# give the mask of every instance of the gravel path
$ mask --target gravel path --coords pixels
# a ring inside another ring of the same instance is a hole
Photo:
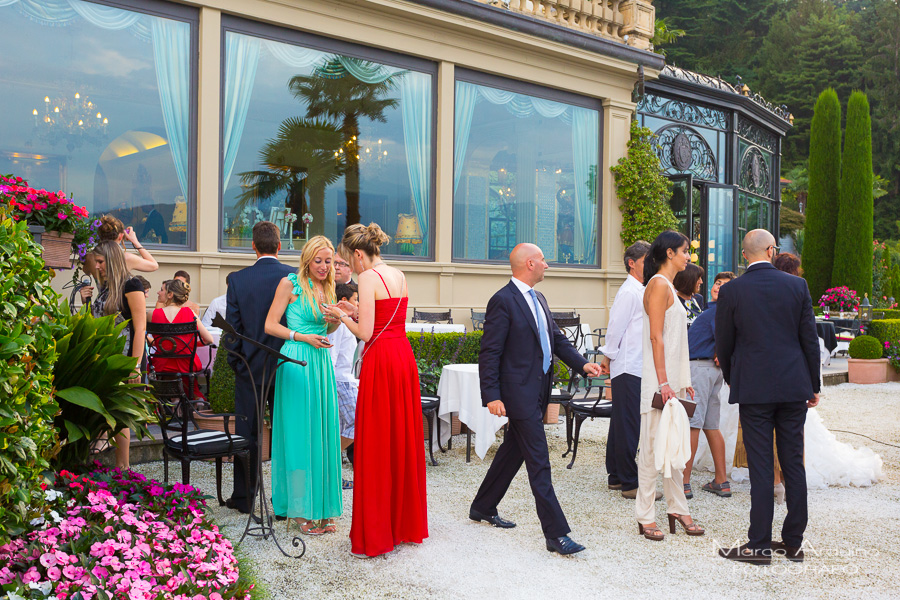
[[[604,457],[607,421],[584,422],[578,460],[572,470],[565,469],[565,425],[547,426],[555,488],[572,529],[572,538],[588,547],[579,555],[565,558],[546,552],[524,467],[500,507],[501,514],[519,524],[514,530],[499,530],[467,520],[468,507],[497,447],[483,460],[465,464],[465,436],[456,436],[452,452],[438,456],[438,467],[427,466],[430,537],[421,546],[403,545],[385,557],[361,561],[350,556],[348,535],[353,492],[344,492],[345,513],[338,521],[338,534],[307,538],[308,551],[300,560],[283,558],[271,541],[245,539],[240,548],[257,562],[259,575],[273,598],[538,598],[555,597],[600,598],[642,597],[667,598],[897,598],[900,581],[900,544],[896,532],[900,526],[900,450],[845,433],[836,433],[839,441],[868,446],[884,458],[884,480],[871,488],[836,488],[810,491],[807,561],[799,565],[777,558],[769,568],[733,564],[716,556],[716,546],[745,542],[749,507],[749,484],[733,484],[734,497],[725,500],[699,491],[689,503],[694,518],[707,529],[706,537],[690,538],[680,531],[657,544],[637,535],[632,502],[605,488]],[[897,416],[900,405],[900,383],[866,386],[848,384],[827,388],[819,410],[828,428],[854,431],[900,446]],[[245,521],[233,511],[215,506],[212,510],[228,536],[237,541]],[[213,495],[215,488],[213,464],[193,464],[191,482]],[[162,479],[162,462],[139,467],[146,475]],[[710,478],[708,472],[694,472],[694,490]],[[776,539],[786,509],[775,505]],[[665,524],[665,501],[657,503],[658,523]],[[284,523],[278,523],[279,541],[287,545]],[[230,469],[226,468],[226,496],[230,489]]]

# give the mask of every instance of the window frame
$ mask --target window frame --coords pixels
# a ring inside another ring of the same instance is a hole
[[[555,262],[548,261],[548,264],[556,267],[600,270],[602,262],[602,228],[603,186],[605,178],[603,171],[604,111],[602,99],[544,86],[535,83],[512,79],[480,71],[457,67],[455,71],[454,84],[453,120],[454,124],[454,150],[455,148],[456,115],[456,83],[461,82],[508,91],[513,93],[526,95],[598,111],[598,152],[597,199],[595,264],[579,264]],[[462,264],[477,264],[490,265],[507,264],[504,260],[458,258],[451,254],[451,262]],[[451,192],[451,215],[455,208],[455,194]],[[451,244],[457,225],[454,218],[451,229]]]
[[[225,94],[226,49],[225,38],[229,32],[374,62],[393,67],[407,69],[429,74],[432,82],[431,98],[432,106],[431,173],[429,189],[430,205],[428,229],[429,253],[425,256],[411,256],[386,253],[382,255],[395,260],[422,262],[435,262],[437,191],[436,173],[437,169],[438,81],[438,62],[351,42],[347,42],[296,29],[260,22],[223,13],[221,23],[220,51],[219,132],[218,188],[218,211],[217,246],[219,252],[241,254],[253,253],[251,248],[225,247],[224,242],[224,208],[223,204],[224,184],[222,180],[224,158],[223,149],[224,119],[224,104],[221,100]],[[282,248],[281,254],[299,256],[303,248],[289,250]]]

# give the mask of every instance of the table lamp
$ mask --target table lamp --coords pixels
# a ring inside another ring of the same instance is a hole
[[[423,236],[417,217],[413,214],[399,214],[396,234],[394,240],[400,247],[400,253],[404,255],[414,255],[413,244],[422,244]]]

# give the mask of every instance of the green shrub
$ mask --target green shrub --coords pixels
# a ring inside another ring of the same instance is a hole
[[[834,248],[839,206],[841,167],[841,106],[835,89],[829,88],[821,93],[815,105],[810,132],[809,183],[804,241],[802,256],[804,276],[807,280],[812,298],[818,298],[831,286],[834,263]],[[847,282],[840,282],[836,285],[842,285]]]
[[[889,319],[900,319],[900,310],[896,309],[875,309],[873,312],[876,318],[880,320]]]
[[[868,327],[868,334],[876,338],[881,342],[892,342],[900,339],[900,319],[884,319],[882,320],[873,320]]]
[[[227,352],[222,349],[216,353],[209,384],[208,400],[210,404],[210,410],[215,413],[234,413],[235,405],[235,374],[227,360]]]
[[[862,335],[855,338],[849,343],[849,352],[850,358],[857,359],[880,359],[882,356],[882,351],[883,343],[876,338],[870,335]]]
[[[22,533],[27,522],[36,517],[44,499],[40,485],[46,481],[44,473],[59,447],[53,419],[59,408],[52,394],[53,366],[58,357],[53,333],[60,328],[55,322],[60,316],[60,296],[51,288],[51,273],[44,269],[41,247],[34,243],[25,222],[16,222],[10,217],[7,204],[0,202],[0,315],[3,325],[0,331],[0,546],[12,536]]]
[[[140,439],[150,434],[145,425],[153,419],[151,406],[154,398],[140,383],[128,384],[137,366],[137,358],[123,354],[126,338],[120,334],[128,322],[116,325],[114,315],[96,319],[84,310],[78,314],[61,316],[65,328],[57,339],[58,359],[53,369],[56,396],[61,410],[55,421],[63,444],[57,459],[60,466],[72,466],[88,462],[92,442],[105,437],[110,439],[126,428],[134,430]]]
[[[873,184],[871,122],[868,100],[864,92],[854,91],[850,97],[848,103],[841,178],[840,203],[834,249],[835,258],[832,275],[832,285],[845,285],[856,290],[859,296],[871,295],[873,288]]]
[[[455,333],[408,332],[407,336],[413,351],[419,371],[420,384],[423,391],[430,394],[436,393],[442,369],[446,364],[477,364],[482,331],[475,332]]]

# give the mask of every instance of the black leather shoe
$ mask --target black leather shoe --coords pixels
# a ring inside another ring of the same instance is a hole
[[[485,515],[473,509],[470,509],[469,518],[474,521],[479,522],[483,521],[495,527],[502,528],[513,528],[517,525],[515,523],[504,519],[496,515],[493,516]]]
[[[793,562],[803,562],[805,557],[802,547],[798,547],[788,546],[780,541],[773,541],[771,544],[771,549],[774,555],[781,555]]]
[[[719,555],[724,558],[735,561],[762,566],[767,566],[771,564],[772,551],[763,549],[751,549],[745,544],[738,547],[726,549],[724,548],[719,548]]]
[[[250,511],[241,506],[239,506],[237,501],[233,497],[229,497],[229,498],[225,500],[225,506],[230,509],[237,510],[244,514],[248,514]]]
[[[275,521],[286,521],[287,519],[287,517],[285,516],[279,515],[275,515]]]
[[[562,555],[570,555],[585,550],[584,546],[574,541],[566,535],[555,539],[547,538],[546,541],[546,549],[551,552],[556,552]]]

